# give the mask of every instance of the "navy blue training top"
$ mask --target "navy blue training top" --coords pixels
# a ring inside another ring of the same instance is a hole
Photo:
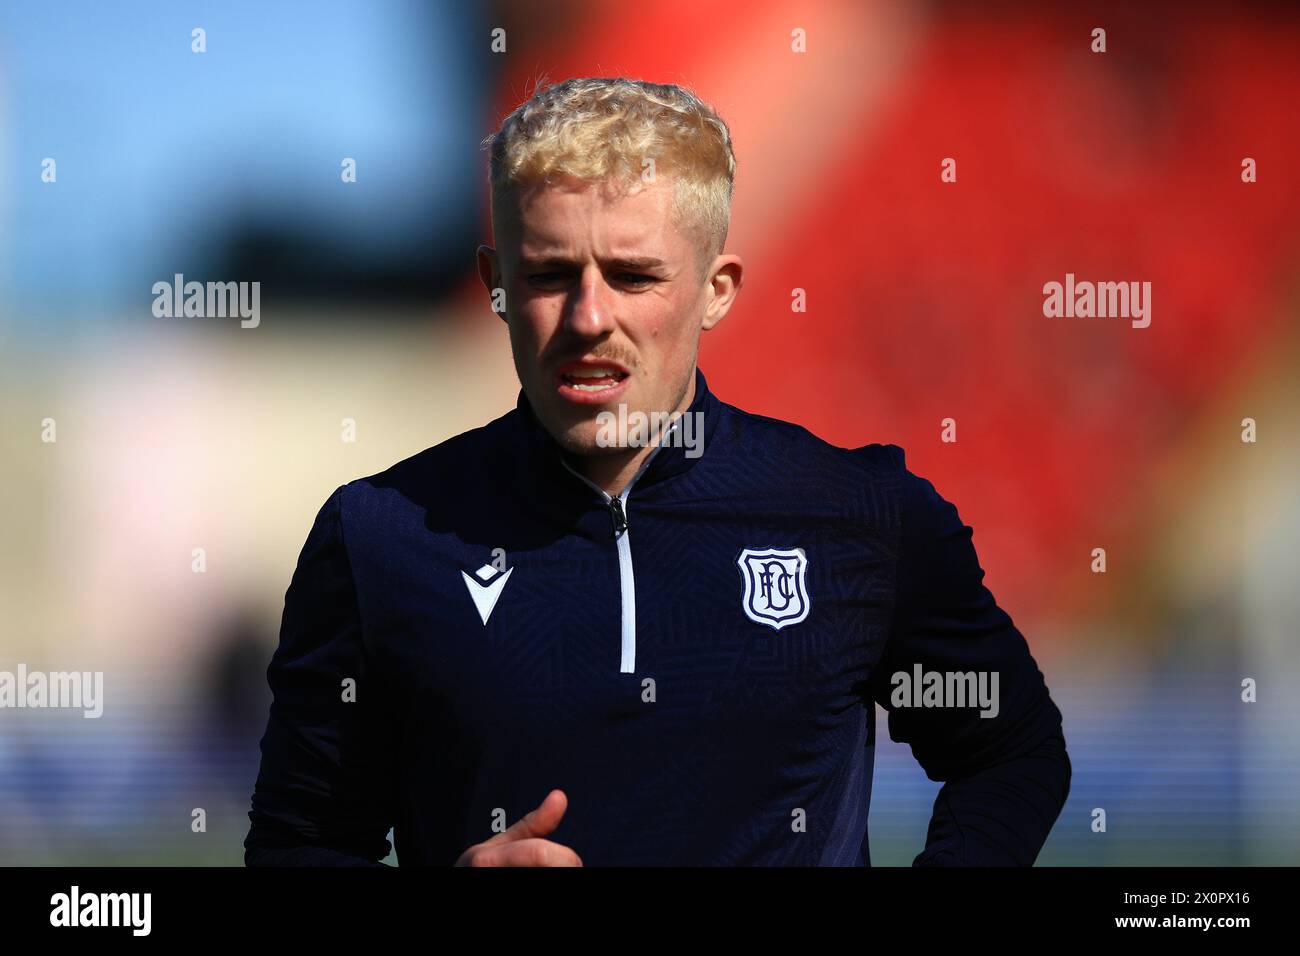
[[[401,865],[452,865],[463,852],[536,807],[553,787],[566,791],[569,807],[550,839],[573,848],[586,865],[870,865],[867,831],[877,703],[886,708],[891,739],[907,743],[931,780],[942,781],[918,865],[1032,865],[1066,799],[1071,773],[1058,710],[1021,634],[985,586],[969,528],[930,482],[909,472],[897,445],[833,446],[795,424],[748,413],[719,400],[696,369],[695,438],[678,421],[623,494],[614,499],[576,473],[520,392],[514,411],[331,493],[315,519],[286,594],[279,645],[267,670],[273,697],[245,844],[246,864],[374,865],[389,853],[389,828]],[[995,691],[996,707],[975,701],[976,678]]]

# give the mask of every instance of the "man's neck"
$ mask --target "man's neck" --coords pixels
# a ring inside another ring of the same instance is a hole
[[[574,468],[591,482],[601,488],[612,497],[618,497],[636,475],[641,466],[654,449],[650,447],[633,449],[627,453],[610,456],[574,456],[570,458]]]
[[[649,456],[655,452],[658,442],[663,437],[661,433],[646,447],[630,448],[620,454],[600,456],[569,456],[573,468],[612,497],[617,497],[627,488]],[[695,374],[693,369],[688,387],[680,405],[676,411],[684,413],[691,405],[695,397]]]

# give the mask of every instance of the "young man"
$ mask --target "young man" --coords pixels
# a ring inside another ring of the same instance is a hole
[[[537,92],[490,139],[494,248],[480,247],[477,268],[507,326],[521,389],[513,412],[334,492],[317,516],[287,593],[280,644],[268,671],[274,696],[245,844],[247,864],[375,864],[389,852],[389,827],[403,865],[865,865],[876,702],[888,709],[891,738],[906,742],[931,778],[943,781],[919,864],[1032,864],[1063,805],[1071,778],[1059,714],[1022,636],[984,587],[969,529],[929,482],[908,472],[898,446],[833,447],[795,424],[749,414],[717,399],[696,366],[700,335],[727,315],[743,280],[741,258],[724,252],[735,164],[728,129],[712,110],[682,88],[620,79],[573,79]]]

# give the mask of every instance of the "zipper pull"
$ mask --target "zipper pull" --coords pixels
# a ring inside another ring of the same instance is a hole
[[[621,499],[616,496],[611,496],[609,500],[609,506],[613,523],[613,536],[616,540],[628,527],[626,517],[622,505]]]

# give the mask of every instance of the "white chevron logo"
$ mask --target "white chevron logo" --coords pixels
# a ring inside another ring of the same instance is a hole
[[[485,626],[502,593],[507,580],[513,572],[513,567],[501,573],[490,564],[486,564],[475,572],[475,576],[486,582],[495,575],[499,575],[490,583],[479,584],[465,572],[461,572],[467,588]]]

